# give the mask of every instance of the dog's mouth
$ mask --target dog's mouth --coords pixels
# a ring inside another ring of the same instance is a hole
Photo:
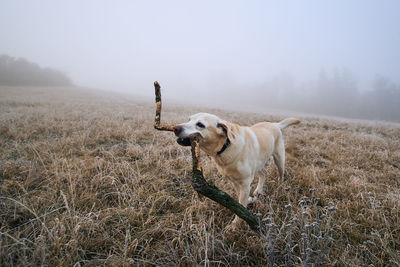
[[[194,133],[189,136],[185,137],[184,138],[180,137],[176,140],[179,145],[184,146],[191,146],[191,140],[192,138],[196,138],[197,140],[201,141],[202,137],[200,133]]]
[[[188,137],[184,138],[179,138],[176,140],[179,145],[184,146],[190,146],[191,144],[190,138]]]

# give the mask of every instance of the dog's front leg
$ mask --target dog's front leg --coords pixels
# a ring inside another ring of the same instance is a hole
[[[237,186],[239,193],[239,203],[243,205],[244,207],[248,207],[247,206],[250,190],[250,183],[242,183],[244,184],[237,185]],[[232,226],[235,227],[238,223],[240,218],[236,215],[232,223]],[[250,179],[249,179],[250,181],[252,180]]]

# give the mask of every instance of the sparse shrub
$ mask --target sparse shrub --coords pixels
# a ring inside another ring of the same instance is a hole
[[[330,248],[330,244],[333,240],[332,235],[334,231],[333,226],[336,208],[331,202],[329,206],[321,207],[319,204],[319,199],[314,196],[315,189],[310,189],[312,194],[311,198],[304,196],[295,204],[289,203],[284,206],[284,216],[280,219],[277,225],[274,218],[278,216],[279,212],[271,212],[267,213],[265,218],[262,219],[265,229],[260,241],[265,249],[264,252],[268,259],[268,266],[295,266],[299,265],[306,266],[326,266],[325,260],[329,256]],[[277,210],[282,210],[280,206],[276,206]],[[290,191],[289,187],[286,191]]]

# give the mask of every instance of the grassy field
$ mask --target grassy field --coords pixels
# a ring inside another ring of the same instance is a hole
[[[276,165],[267,166],[267,179],[263,196],[248,208],[266,222],[266,235],[258,236],[245,225],[236,232],[223,231],[234,217],[229,211],[208,199],[198,197],[190,185],[191,156],[189,148],[178,146],[172,133],[158,132],[153,129],[154,104],[142,102],[132,97],[75,88],[34,88],[0,87],[0,266],[35,265],[99,266],[156,265],[162,266],[191,265],[217,266],[258,265],[322,265],[357,266],[367,264],[378,266],[400,266],[400,125],[396,124],[302,117],[302,124],[284,130],[287,157],[285,181],[278,179]],[[172,123],[187,121],[189,114],[206,111],[246,126],[261,121],[276,121],[284,118],[280,116],[172,106],[165,102],[162,121]],[[207,156],[202,155],[205,178],[232,195],[233,190],[229,182],[218,174],[214,163]]]

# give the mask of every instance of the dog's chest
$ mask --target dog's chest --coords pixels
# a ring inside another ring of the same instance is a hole
[[[246,161],[240,161],[233,164],[228,165],[224,165],[222,166],[217,164],[217,168],[220,174],[226,177],[230,179],[228,180],[236,181],[241,180],[247,177],[251,176],[252,172],[253,166],[249,166],[248,162]]]

